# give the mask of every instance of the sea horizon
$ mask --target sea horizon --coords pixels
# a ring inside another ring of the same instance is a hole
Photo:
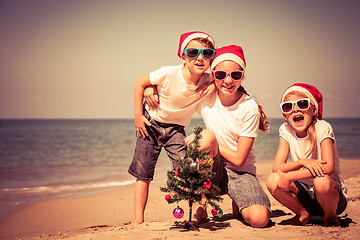
[[[127,170],[131,162],[136,139],[134,123],[132,117],[122,119],[0,119],[0,211],[12,206],[21,206],[25,204],[39,201],[61,199],[127,186],[135,182],[135,178],[128,174]],[[358,145],[360,138],[360,118],[327,118],[334,130],[340,158],[349,159],[360,159],[360,152]],[[265,163],[273,160],[277,149],[278,139],[278,128],[285,121],[280,118],[269,118],[271,129],[267,134],[260,132],[254,143],[254,150],[257,163]],[[161,152],[155,171],[154,183],[166,183],[166,173],[171,167],[170,162],[167,157],[165,151]],[[192,133],[192,129],[197,126],[205,127],[201,118],[193,118],[190,125],[186,129],[187,134]]]

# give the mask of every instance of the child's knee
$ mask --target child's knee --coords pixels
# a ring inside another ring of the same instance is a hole
[[[316,177],[313,182],[314,184],[314,190],[316,193],[317,194],[326,194],[332,191],[336,191],[338,190],[338,186],[337,182],[328,175],[323,176],[325,177]]]
[[[201,142],[200,140],[201,145],[199,150],[211,150],[213,157],[215,157],[217,153],[218,149],[218,145],[216,137],[214,133],[207,129],[206,129],[202,131],[202,137]]]
[[[266,185],[268,189],[271,192],[269,193],[273,193],[277,188],[279,179],[279,175],[276,173],[271,173],[268,177],[266,181]]]
[[[243,216],[246,222],[255,228],[259,228],[266,227],[268,223],[270,215],[270,214],[267,208],[263,206],[255,205],[256,206],[252,206],[246,214],[244,210],[243,211]]]

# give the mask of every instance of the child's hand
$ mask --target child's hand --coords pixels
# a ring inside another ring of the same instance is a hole
[[[185,142],[186,146],[190,146],[190,143],[191,145],[194,141],[195,135],[194,133],[190,135],[185,138]]]
[[[325,176],[326,172],[326,170],[324,164],[326,164],[326,161],[322,160],[304,159],[303,162],[303,166],[308,169],[311,173],[313,177],[321,177]]]
[[[143,115],[139,117],[135,117],[135,124],[137,131],[138,135],[144,138],[146,138],[148,135],[148,133],[146,129],[145,124],[148,126],[151,126],[151,124]]]
[[[215,91],[216,88],[214,83],[210,83],[209,85],[205,85],[200,88],[199,89],[200,93],[201,91],[201,95],[205,95],[206,97],[208,96]]]
[[[146,102],[150,108],[151,109],[155,109],[159,107],[159,98],[156,87],[157,86],[151,85],[147,87],[146,87],[144,91],[144,98]]]
[[[286,177],[286,173],[283,172],[279,170],[277,172],[280,178],[279,183],[278,181],[278,186],[279,188],[284,190],[285,191],[290,191],[290,188],[291,180],[290,180]]]

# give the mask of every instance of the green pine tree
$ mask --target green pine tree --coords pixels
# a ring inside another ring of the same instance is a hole
[[[177,167],[173,170],[167,171],[167,187],[160,187],[161,191],[170,193],[171,197],[168,201],[169,204],[185,200],[187,200],[189,205],[189,223],[191,222],[192,214],[192,207],[195,202],[200,202],[203,204],[209,204],[218,210],[218,202],[222,201],[222,197],[220,195],[220,190],[216,185],[211,183],[215,176],[211,169],[213,161],[209,159],[210,150],[200,151],[198,150],[200,146],[199,141],[201,138],[202,127],[196,127],[194,130],[195,137],[193,143],[188,147],[184,158],[179,158],[177,161]],[[187,224],[184,228],[190,228]]]

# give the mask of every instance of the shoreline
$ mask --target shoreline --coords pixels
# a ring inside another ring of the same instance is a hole
[[[177,204],[168,204],[164,199],[164,194],[159,187],[165,185],[165,181],[163,184],[155,183],[150,185],[150,193],[145,215],[145,223],[134,229],[124,229],[123,224],[132,220],[133,216],[133,184],[114,190],[109,189],[102,192],[74,198],[34,203],[23,207],[12,213],[0,222],[0,239],[33,239],[37,238],[48,239],[57,239],[65,237],[69,239],[96,239],[121,238],[126,235],[128,239],[134,239],[144,231],[148,231],[152,237],[160,233],[166,234],[158,239],[162,239],[171,238],[174,233],[174,239],[181,239],[182,234],[168,228],[177,220],[172,215],[172,211]],[[258,177],[272,204],[272,213],[271,222],[275,223],[267,229],[254,229],[245,225],[241,221],[230,218],[231,212],[231,199],[225,194],[221,207],[225,214],[221,223],[212,220],[211,214],[209,214],[210,223],[204,223],[214,227],[216,231],[208,226],[201,229],[200,235],[204,235],[204,239],[210,239],[233,236],[231,232],[246,231],[250,234],[255,232],[254,238],[261,239],[261,236],[271,238],[282,238],[294,236],[291,232],[298,231],[298,233],[310,231],[309,235],[313,231],[329,232],[329,228],[325,228],[318,226],[282,226],[275,224],[286,218],[290,218],[292,214],[289,210],[280,205],[276,200],[272,198],[264,185],[266,178],[271,172],[272,162],[256,164]],[[360,221],[360,200],[360,159],[341,159],[340,163],[342,176],[349,190],[350,198],[345,219],[350,222],[348,227],[336,228],[331,228],[335,235],[337,232],[340,239],[340,232],[349,232],[349,239],[360,235],[360,228],[356,222]],[[188,205],[181,201],[178,205],[184,209],[185,215],[181,220],[188,219]],[[299,239],[304,238],[306,235],[299,235]],[[311,239],[321,239],[321,237]],[[329,238],[336,236],[330,235]]]

